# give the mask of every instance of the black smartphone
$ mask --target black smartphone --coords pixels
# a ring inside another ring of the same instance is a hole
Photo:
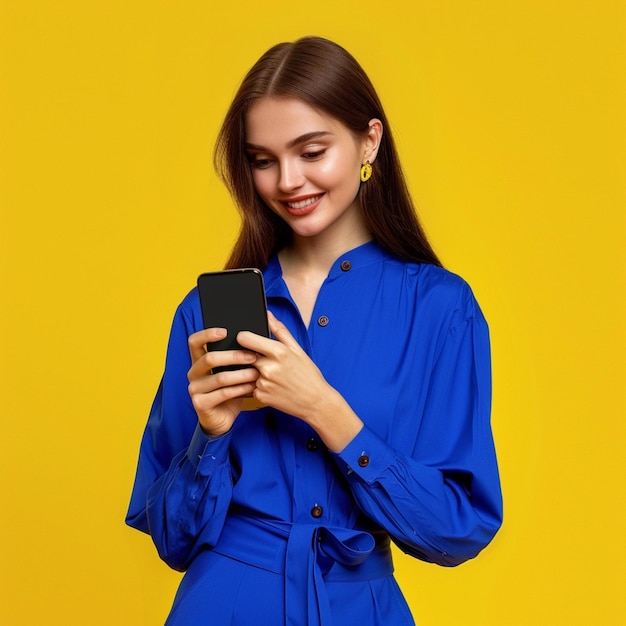
[[[243,349],[236,341],[237,332],[245,330],[267,337],[269,336],[265,290],[261,271],[255,268],[245,268],[200,274],[197,283],[203,319],[205,328],[219,327],[227,329],[227,336],[222,341],[207,343],[207,351]],[[213,372],[240,369],[251,365],[234,365],[214,368]]]

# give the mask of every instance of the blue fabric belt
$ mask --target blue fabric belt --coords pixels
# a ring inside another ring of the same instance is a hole
[[[213,549],[217,553],[266,570],[285,575],[285,619],[287,626],[332,626],[333,622],[325,582],[362,581],[385,577],[394,573],[389,538],[385,533],[376,533],[376,540],[370,532],[313,524],[288,523],[277,520],[261,519],[232,513],[227,519],[218,543]]]

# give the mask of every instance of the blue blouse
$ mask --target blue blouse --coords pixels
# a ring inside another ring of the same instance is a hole
[[[490,541],[501,524],[502,502],[490,421],[491,381],[488,327],[471,290],[461,278],[437,266],[400,262],[371,241],[339,257],[332,267],[318,295],[309,327],[305,326],[285,284],[277,257],[272,258],[264,272],[268,305],[366,425],[340,454],[330,453],[307,423],[269,407],[241,413],[229,433],[213,440],[201,431],[187,390],[190,359],[186,338],[203,327],[197,291],[193,290],[179,306],[173,322],[163,376],[144,433],[127,523],[150,534],[162,559],[177,570],[187,570],[168,624],[204,624],[218,604],[231,616],[217,623],[246,624],[245,614],[258,615],[258,606],[247,607],[241,588],[270,587],[270,582],[253,576],[277,576],[282,584],[263,590],[275,613],[271,623],[298,626],[313,624],[412,624],[411,618],[393,580],[388,537],[408,555],[450,567],[476,556]],[[246,570],[249,581],[231,571],[236,565]],[[232,615],[235,605],[242,616],[238,622]],[[349,613],[341,614],[342,605],[353,605]],[[353,606],[365,603],[362,616]],[[375,592],[360,590],[369,584]]]

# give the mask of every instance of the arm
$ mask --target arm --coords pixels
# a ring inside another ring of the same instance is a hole
[[[488,328],[476,304],[471,298],[468,312],[450,326],[432,372],[422,415],[397,415],[394,419],[400,432],[405,433],[410,445],[401,451],[391,446],[366,427],[336,456],[338,464],[345,472],[357,503],[367,516],[386,529],[404,551],[420,559],[452,566],[474,557],[492,538],[501,524],[502,504],[498,472],[490,425],[491,379]]]
[[[201,550],[216,543],[225,519],[232,495],[232,482],[228,452],[230,435],[214,440],[206,436],[198,426],[187,449],[176,455],[167,471],[147,488],[145,512],[147,523],[147,531],[151,536],[161,558],[173,569],[184,572]]]
[[[232,495],[232,481],[229,454],[230,434],[214,432],[212,437],[203,430],[194,407],[198,400],[192,400],[188,388],[192,378],[202,388],[206,383],[207,372],[213,365],[209,362],[197,365],[200,348],[189,339],[190,335],[205,342],[212,339],[204,336],[212,331],[194,332],[201,327],[200,315],[194,291],[179,308],[174,318],[167,351],[165,371],[150,412],[148,422],[142,439],[135,483],[126,520],[129,525],[150,534],[162,559],[175,569],[185,570],[199,550],[208,545],[214,545],[221,530]],[[224,413],[230,413],[233,422],[239,410],[236,400],[232,411],[214,412],[218,420],[224,420]],[[224,393],[214,389],[221,400],[225,400]],[[223,359],[229,356],[222,354],[215,357]],[[206,408],[210,403],[199,401]]]

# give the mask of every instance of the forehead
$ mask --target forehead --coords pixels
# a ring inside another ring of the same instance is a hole
[[[352,134],[347,128],[335,118],[311,106],[302,100],[281,98],[262,98],[253,103],[248,110],[245,121],[246,142],[267,147],[276,146],[283,146],[301,136],[314,132],[330,133],[335,136],[343,137]]]

